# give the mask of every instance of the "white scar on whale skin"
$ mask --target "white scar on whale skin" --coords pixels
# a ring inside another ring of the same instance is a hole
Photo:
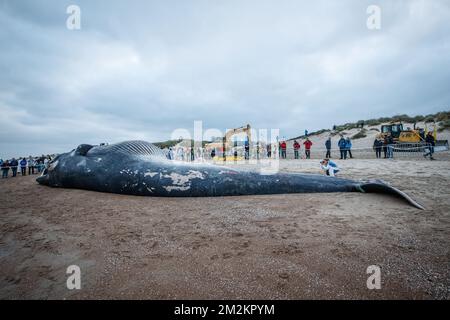
[[[155,189],[154,187],[149,187],[144,181],[143,184],[150,193],[153,193]]]
[[[144,175],[144,177],[148,176],[152,177],[158,174],[158,172],[146,172]]]
[[[190,189],[190,185],[186,186],[170,186],[162,187],[169,192],[171,192],[173,190],[185,191]]]
[[[58,166],[59,162],[58,160],[56,161],[55,162],[50,164],[48,168],[49,171],[52,171],[53,170]]]
[[[198,171],[190,170],[187,175],[183,175],[176,173],[172,173],[169,175],[164,175],[163,177],[167,178],[171,178],[173,182],[173,184],[178,185],[185,185],[186,183],[190,183],[190,180],[194,178],[204,179],[204,177],[202,173]]]
[[[185,191],[190,189],[191,183],[191,179],[197,178],[200,179],[204,179],[204,178],[203,174],[199,171],[191,170],[189,170],[187,175],[183,175],[176,173],[172,173],[169,175],[164,175],[161,177],[170,178],[172,179],[172,186],[170,186],[162,187],[165,189],[169,192],[173,190]]]
[[[126,174],[131,175],[132,173],[133,172],[129,169],[124,169],[119,172],[122,174]]]
[[[84,171],[87,173],[90,173],[91,171],[91,169],[87,167],[87,164],[85,159],[81,160],[81,161],[77,163],[77,167],[84,167]]]

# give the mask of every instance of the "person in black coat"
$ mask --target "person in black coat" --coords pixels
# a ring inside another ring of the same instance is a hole
[[[376,138],[373,145],[373,148],[376,153],[376,158],[381,158],[381,152],[383,145],[383,141],[379,140],[381,139]]]
[[[266,148],[267,152],[267,158],[271,158],[272,150],[272,146],[271,144],[267,144]]]
[[[12,171],[13,177],[16,177],[17,176],[18,162],[15,158],[13,158],[10,163],[10,167]]]
[[[326,140],[325,145],[327,151],[326,152],[325,158],[331,158],[331,137],[330,137]]]
[[[433,156],[435,143],[435,140],[433,135],[432,132],[428,132],[428,133],[426,136],[425,142],[427,143],[427,148],[425,149],[426,151],[424,155],[425,159],[428,155],[430,158],[430,160],[434,160]]]
[[[4,178],[8,178],[9,168],[10,170],[10,164],[8,160],[4,161],[1,165],[2,175],[2,179]]]
[[[389,134],[387,137],[386,141],[387,143],[387,158],[393,158],[393,148],[394,142],[393,137]]]
[[[250,154],[249,142],[247,141],[246,140],[244,148],[245,152],[244,154],[245,160],[249,160]]]

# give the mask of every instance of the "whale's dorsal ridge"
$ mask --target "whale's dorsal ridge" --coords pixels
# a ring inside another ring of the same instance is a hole
[[[130,155],[134,155],[162,157],[166,158],[165,152],[158,147],[149,142],[138,140],[133,140],[129,141],[126,141],[109,145],[95,147],[88,152],[89,155],[105,154],[111,152],[119,152],[123,154]]]

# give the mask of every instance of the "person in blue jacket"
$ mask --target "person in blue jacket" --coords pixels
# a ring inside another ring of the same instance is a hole
[[[20,160],[21,174],[23,176],[25,176],[26,175],[27,161],[25,158],[22,158],[21,162]]]
[[[342,135],[338,142],[338,146],[340,150],[340,158],[341,160],[345,160],[347,157],[346,145],[346,141]]]
[[[353,158],[351,151],[352,145],[352,143],[349,137],[347,137],[346,140],[346,151],[347,151],[350,158]]]

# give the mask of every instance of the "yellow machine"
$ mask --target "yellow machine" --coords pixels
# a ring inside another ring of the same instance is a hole
[[[394,123],[390,124],[381,126],[380,136],[379,137],[383,139],[388,135],[391,135],[393,139],[396,143],[419,143],[425,139],[425,131],[422,129],[410,129],[406,130],[403,128],[403,124],[399,123]]]
[[[222,151],[222,156],[221,156],[224,161],[235,160],[240,160],[243,158],[240,156],[234,157],[234,155],[230,155],[228,151],[232,150],[234,146],[231,137],[237,134],[246,133],[249,146],[251,145],[251,128],[249,124],[238,128],[228,130],[225,135],[222,139],[222,141],[218,141],[206,144],[206,149],[214,149]],[[216,156],[215,159],[219,159],[219,156]]]
[[[235,135],[240,133],[244,133],[247,135],[248,143],[250,146],[251,144],[251,128],[249,124],[245,126],[228,130],[225,135],[223,139],[223,160],[226,161],[227,159],[226,153],[229,150],[233,147],[231,137]],[[233,158],[234,160],[234,155]]]
[[[413,129],[408,128],[405,130],[402,123],[393,123],[381,126],[381,130],[378,138],[384,139],[387,135],[391,135],[394,141],[400,148],[402,144],[425,144],[425,138],[429,131],[427,124],[425,124],[425,128],[421,128]],[[448,148],[448,140],[437,140],[437,126],[435,122],[432,129],[435,141],[436,141],[436,146],[445,146]]]
[[[224,140],[224,141],[226,148],[228,148],[232,147],[232,142],[231,137],[237,134],[242,133],[246,133],[248,140],[249,144],[251,141],[251,128],[249,124],[248,124],[245,126],[233,129],[228,130],[225,135]]]

